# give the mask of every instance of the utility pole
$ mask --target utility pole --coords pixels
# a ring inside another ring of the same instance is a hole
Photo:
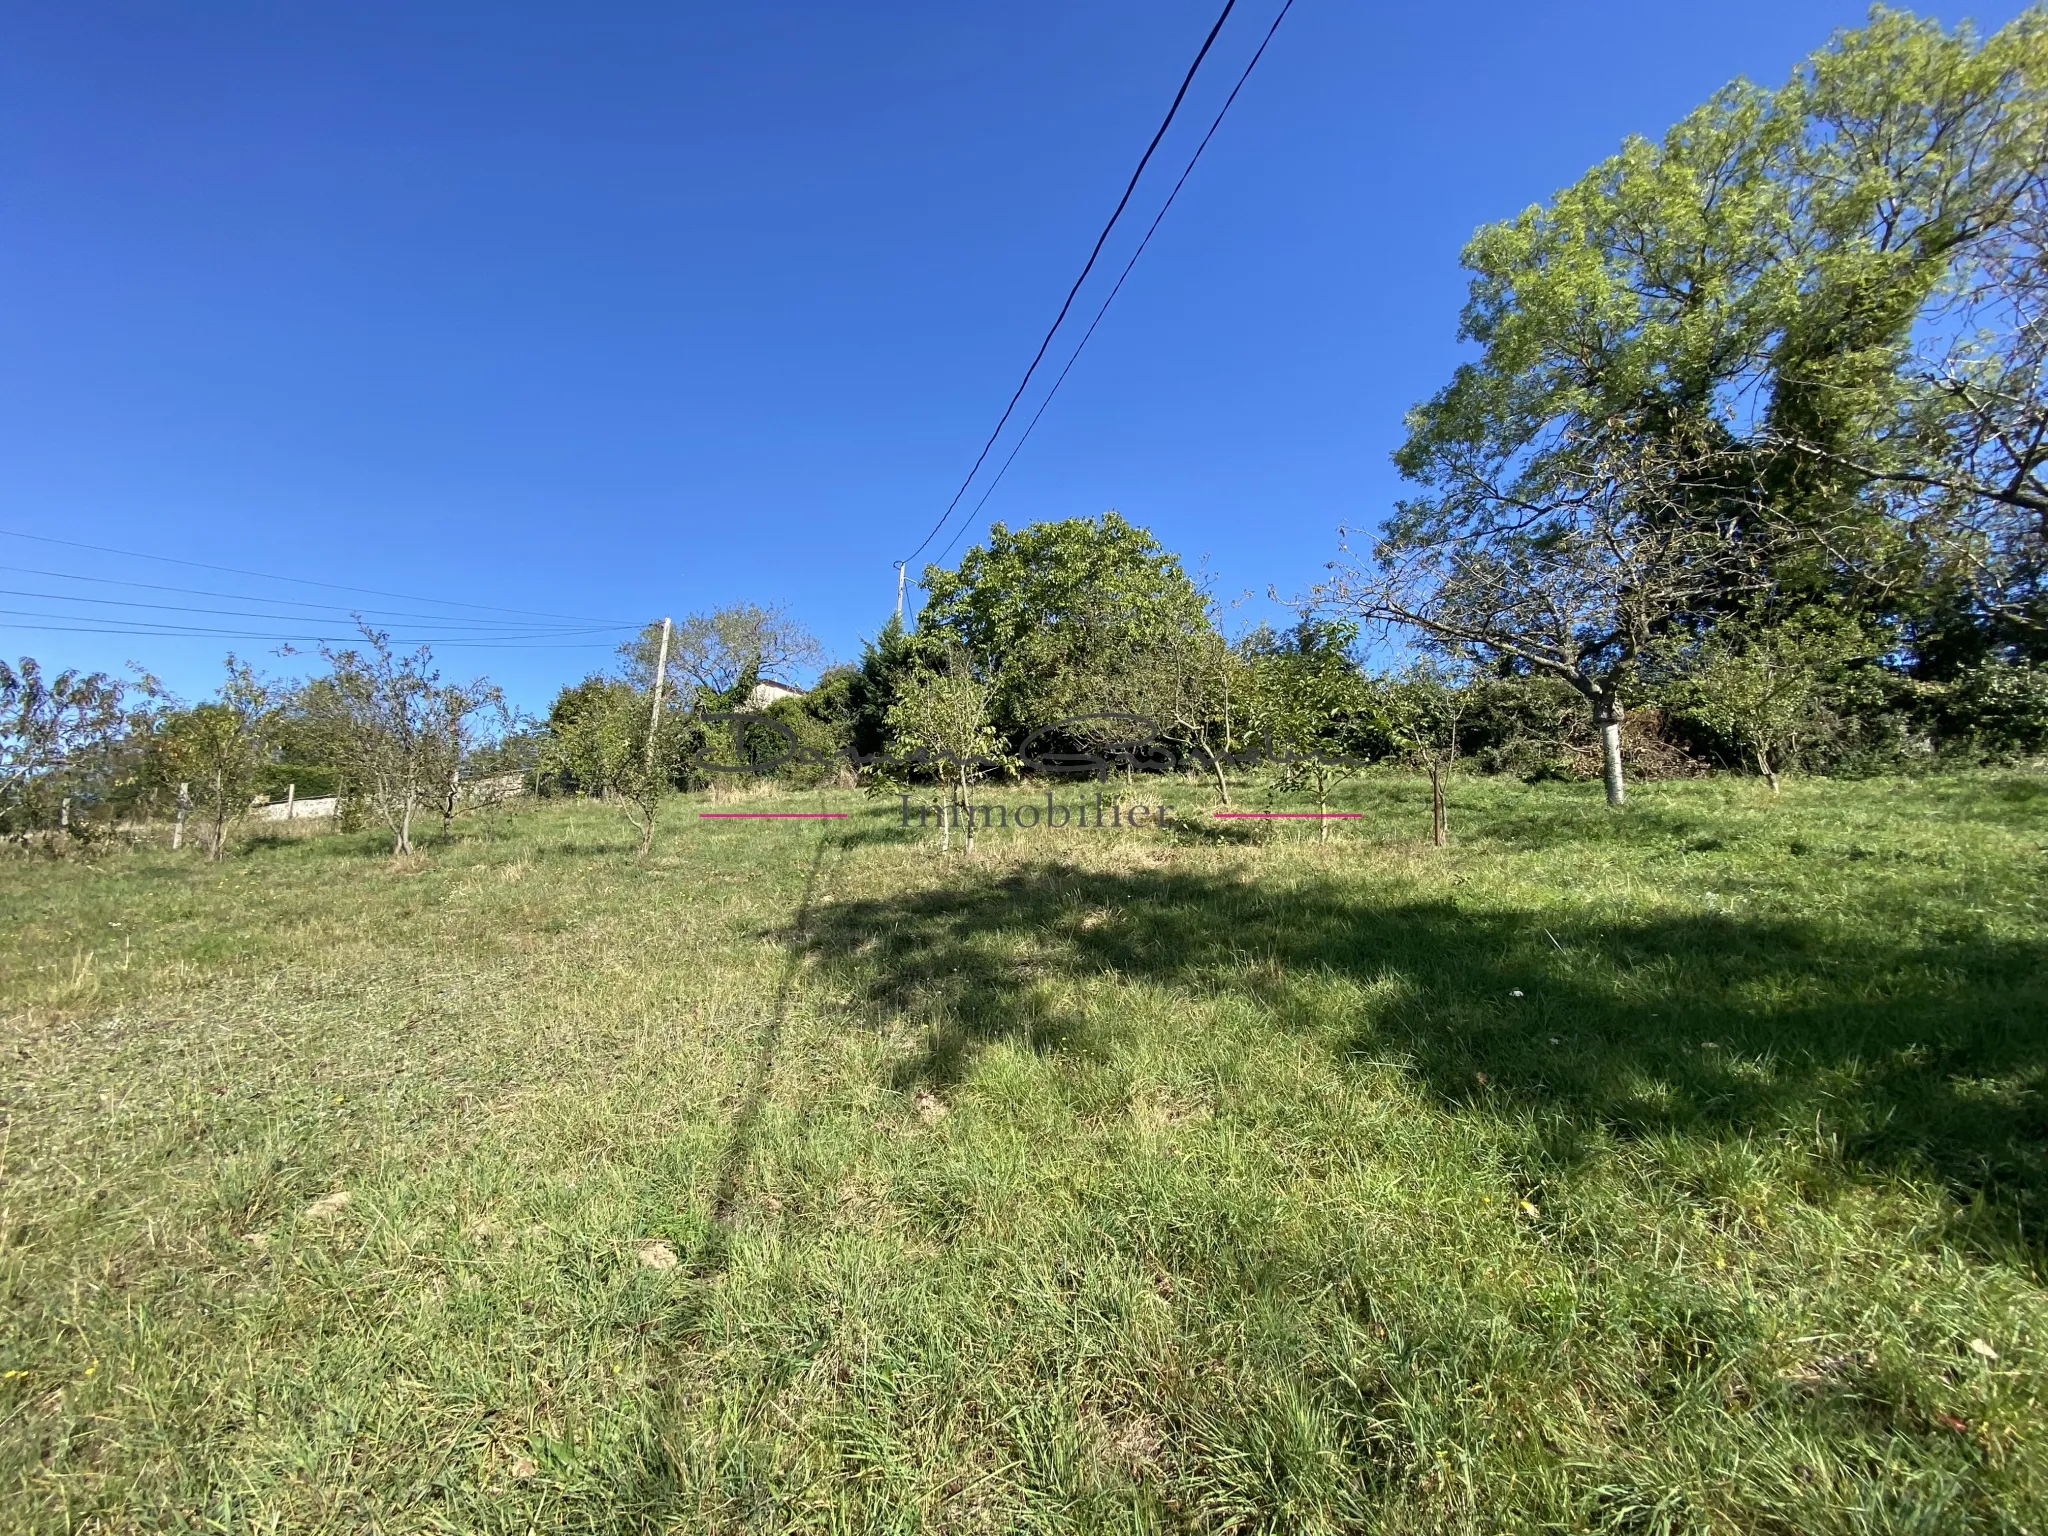
[[[653,772],[655,764],[656,741],[663,702],[663,692],[665,684],[665,671],[671,632],[671,619],[665,616],[662,622],[662,630],[653,689],[653,700],[647,751],[647,767],[649,774]]]
[[[906,562],[898,561],[898,568],[899,574],[895,614],[897,622],[900,628],[903,614]]]

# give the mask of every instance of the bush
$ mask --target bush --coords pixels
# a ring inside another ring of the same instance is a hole
[[[803,697],[778,699],[763,712],[795,741],[794,749],[778,732],[757,734],[774,738],[764,741],[763,753],[779,756],[788,748],[789,756],[776,767],[775,778],[792,788],[851,787],[854,774],[849,760],[850,724],[845,706],[844,678],[834,677]]]
[[[1965,669],[1942,690],[1936,713],[1942,746],[1980,759],[2003,760],[2048,754],[2048,666],[1987,661]]]

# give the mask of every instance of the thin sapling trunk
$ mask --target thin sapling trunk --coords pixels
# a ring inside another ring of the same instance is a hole
[[[223,774],[217,770],[213,776],[213,821],[209,854],[209,861],[217,862],[222,858],[224,846],[226,815],[226,792]]]

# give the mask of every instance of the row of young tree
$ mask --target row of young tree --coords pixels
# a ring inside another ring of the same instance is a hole
[[[1360,616],[1311,609],[1290,626],[1226,637],[1216,602],[1150,534],[1113,513],[993,531],[954,568],[926,568],[927,601],[913,629],[890,620],[855,665],[829,668],[809,692],[751,709],[758,682],[816,661],[817,643],[780,610],[745,605],[650,629],[623,650],[620,669],[562,690],[548,716],[540,755],[542,787],[611,797],[631,816],[646,851],[667,796],[759,775],[790,783],[934,788],[960,802],[978,782],[1063,773],[1191,773],[1225,805],[1246,784],[1311,793],[1325,810],[1336,785],[1375,764],[1402,764],[1428,774],[1436,840],[1445,838],[1444,780],[1457,764],[1527,776],[1612,777],[1615,760],[1651,774],[1752,767],[1775,787],[1787,768],[1890,770],[1913,760],[2004,758],[2048,752],[2048,670],[2024,660],[1981,657],[1933,680],[1813,619],[1755,630],[1741,646],[1687,647],[1627,675],[1628,730],[1603,743],[1599,708],[1579,687],[1508,652],[1437,636],[1404,666],[1373,670]]]
[[[1646,646],[1644,664],[1617,677],[1611,723],[1633,707],[1628,731],[1605,732],[1600,698],[1515,652],[1429,631],[1410,664],[1374,672],[1360,643],[1376,613],[1345,605],[1340,587],[1284,631],[1262,626],[1233,641],[1222,633],[1214,603],[1149,535],[1113,514],[1010,531],[1000,526],[954,570],[926,570],[930,600],[913,632],[891,625],[841,684],[806,707],[843,727],[857,752],[930,753],[987,772],[990,764],[1039,762],[1062,749],[1113,757],[1133,715],[1154,723],[1162,746],[1151,762],[1199,770],[1227,804],[1234,772],[1314,791],[1324,803],[1331,784],[1369,764],[1404,760],[1439,777],[1453,760],[1532,777],[1599,774],[1615,787],[1625,763],[1650,773],[1695,772],[1710,766],[1753,767],[1773,783],[1789,767],[1862,771],[1898,768],[1916,760],[2005,758],[2048,753],[2048,670],[2025,658],[1980,656],[1934,679],[1866,643],[1855,624],[1816,616],[1663,650]],[[1092,716],[1105,737],[1088,740]]]
[[[787,784],[941,785],[962,799],[978,780],[1046,771],[1194,772],[1226,803],[1245,781],[1311,792],[1325,809],[1334,786],[1373,763],[1402,762],[1429,774],[1436,839],[1445,837],[1443,779],[1457,762],[1533,776],[1586,774],[1597,759],[1598,716],[1580,690],[1513,657],[1440,640],[1409,667],[1375,673],[1364,662],[1357,619],[1311,611],[1289,627],[1225,638],[1214,602],[1149,534],[1113,513],[993,532],[952,570],[926,570],[927,603],[914,630],[889,622],[855,665],[829,668],[809,692],[752,709],[763,679],[800,674],[820,659],[818,643],[782,611],[747,604],[652,627],[622,650],[619,668],[562,690],[545,721],[520,731],[488,681],[445,682],[424,650],[401,655],[372,630],[361,647],[322,652],[328,670],[305,683],[271,684],[231,656],[216,697],[182,705],[146,676],[131,682],[0,665],[0,831],[90,838],[117,821],[173,816],[216,858],[252,799],[291,780],[308,793],[339,792],[357,820],[379,820],[405,853],[422,814],[448,823],[464,805],[463,779],[515,771],[541,789],[610,797],[633,819],[645,852],[668,796],[769,773]],[[1663,673],[1637,673],[1633,722],[1618,755],[1651,772],[1750,763],[1775,783],[1784,767],[1895,767],[1903,755],[2007,756],[2048,752],[2048,670],[2026,661],[1983,659],[1930,681],[1810,623],[1762,630],[1739,649],[1695,650]]]
[[[486,681],[443,680],[427,651],[396,652],[384,633],[364,627],[362,645],[321,651],[326,671],[305,682],[277,684],[231,654],[218,692],[199,702],[180,701],[147,673],[127,679],[68,671],[49,673],[32,659],[0,664],[0,834],[20,842],[93,841],[129,823],[170,820],[176,846],[191,836],[217,861],[234,826],[259,802],[288,783],[309,794],[334,794],[344,808],[343,821],[376,822],[391,832],[395,852],[411,852],[417,822],[437,814],[445,826],[464,805],[463,775],[516,769],[521,758],[498,690]]]

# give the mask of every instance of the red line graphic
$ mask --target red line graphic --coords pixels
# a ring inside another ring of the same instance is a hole
[[[1333,819],[1362,817],[1362,812],[1257,812],[1217,811],[1212,813],[1212,817],[1232,819],[1271,819],[1292,818]]]

